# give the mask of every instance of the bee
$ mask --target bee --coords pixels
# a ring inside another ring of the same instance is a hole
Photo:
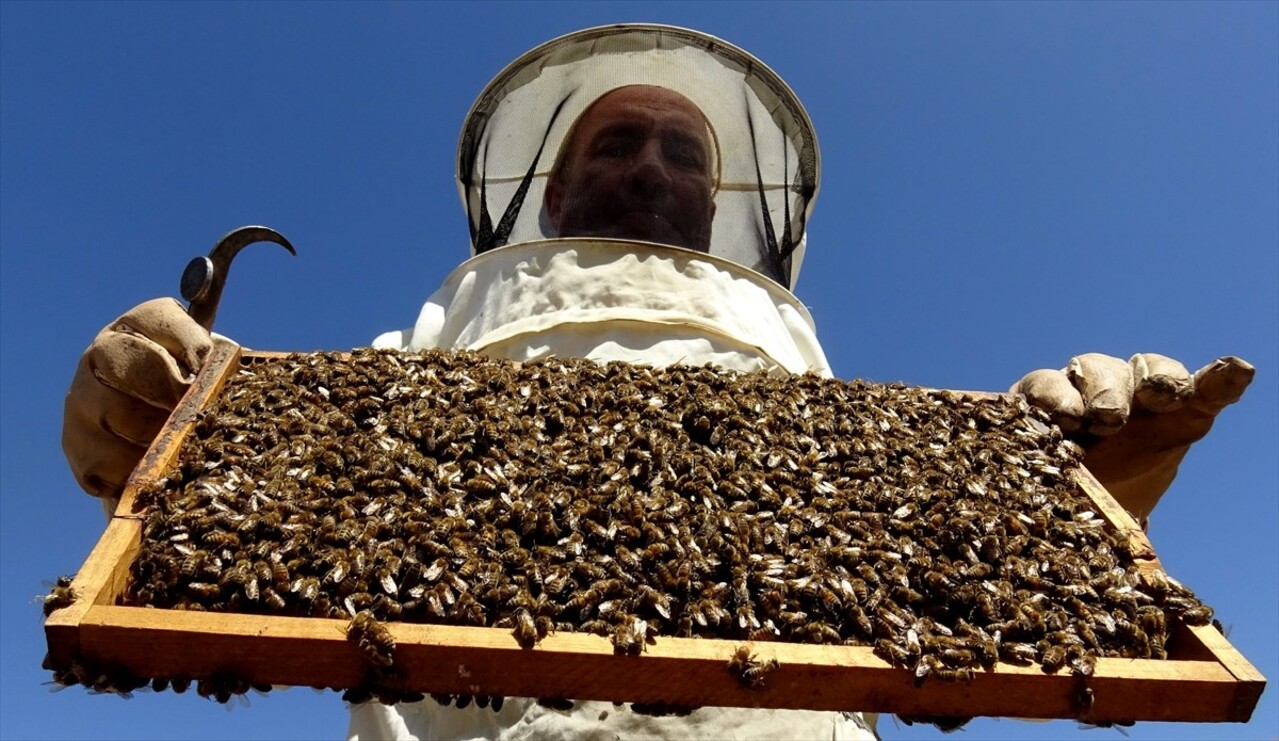
[[[648,622],[640,618],[627,616],[621,619],[616,626],[611,638],[615,654],[639,656],[643,651],[648,638]]]
[[[220,595],[221,589],[220,585],[201,582],[192,582],[186,585],[186,590],[198,599],[205,600],[209,600],[214,599]]]
[[[848,613],[852,618],[853,625],[866,637],[870,637],[875,634],[875,623],[871,623],[871,619],[860,606],[855,604],[848,608]]]
[[[821,622],[811,622],[801,631],[807,641],[822,644],[838,644],[842,642],[842,638],[839,632],[825,623]]]
[[[944,668],[936,669],[932,674],[939,679],[947,682],[970,683],[975,677],[975,670],[971,667],[962,667],[958,668]]]
[[[222,704],[228,703],[232,697],[245,694],[250,688],[249,684],[245,681],[228,672],[223,672],[208,678],[198,680],[196,690],[199,695],[207,699],[213,699]]]
[[[512,634],[521,647],[527,649],[534,647],[541,637],[536,622],[525,607],[519,607],[512,616],[514,624]]]
[[[1180,610],[1179,615],[1186,624],[1196,626],[1209,624],[1213,619],[1214,611],[1210,608],[1203,605],[1198,605]]]
[[[59,576],[49,594],[41,597],[44,616],[48,617],[55,611],[71,605],[76,600],[76,595],[72,585],[72,578],[68,576]]]
[[[342,584],[349,572],[347,562],[340,560],[340,555],[323,578],[324,582],[336,585]]]
[[[971,580],[979,580],[987,578],[992,574],[994,569],[989,563],[982,562],[973,564],[963,570],[964,577]]]
[[[360,610],[350,621],[347,626],[347,640],[353,642],[369,662],[376,667],[386,668],[395,663],[395,637],[388,628],[380,622],[367,610]]]
[[[262,589],[261,594],[263,603],[275,611],[282,611],[286,609],[287,603],[285,599],[272,587],[266,587]]]
[[[320,581],[315,577],[299,577],[293,581],[290,587],[290,591],[298,595],[304,602],[309,603],[315,601],[319,595],[321,587]]]
[[[280,588],[286,588],[290,582],[290,573],[288,567],[283,560],[278,554],[273,554],[268,566],[269,576],[262,581],[268,581]]]
[[[913,604],[925,601],[925,596],[919,592],[908,587],[900,586],[895,586],[891,592],[893,599],[900,603]]]
[[[239,536],[234,533],[220,530],[209,530],[204,532],[201,539],[207,545],[214,548],[233,547],[239,547],[241,542]]]
[[[929,676],[938,672],[946,670],[940,659],[931,654],[924,654],[914,666],[914,675],[916,685],[921,685]]]
[[[1093,653],[1089,652],[1084,652],[1070,659],[1069,663],[1073,674],[1080,676],[1089,677],[1094,674],[1097,660],[1097,656]]]
[[[575,706],[573,701],[560,698],[537,698],[537,705],[561,712],[571,712]],[[495,704],[495,710],[500,710],[499,703]]]
[[[1062,645],[1051,645],[1044,650],[1040,658],[1043,673],[1055,673],[1061,669],[1065,663],[1067,658],[1067,651]]]
[[[875,641],[874,646],[875,653],[888,662],[896,666],[909,666],[913,659],[911,652],[889,639],[885,638],[880,638]]]
[[[1031,644],[1003,641],[1000,646],[1000,658],[1005,661],[1016,664],[1027,664],[1032,663],[1039,658],[1039,651]]]

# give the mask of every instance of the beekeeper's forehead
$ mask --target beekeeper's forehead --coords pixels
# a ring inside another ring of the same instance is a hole
[[[544,187],[572,126],[592,103],[612,90],[634,84],[664,87],[690,100],[706,118],[713,146],[713,176],[717,183],[710,252],[756,270],[789,287],[798,273],[799,248],[818,184],[819,164],[817,145],[807,114],[784,82],[751,55],[720,40],[687,29],[645,25],[589,29],[556,39],[528,52],[496,77],[477,99],[463,129],[459,149],[458,181],[471,225],[473,251],[482,252],[507,244],[557,237],[543,208]]]

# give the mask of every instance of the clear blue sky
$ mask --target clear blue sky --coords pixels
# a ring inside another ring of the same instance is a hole
[[[346,349],[413,322],[421,302],[467,253],[467,230],[453,181],[454,152],[464,113],[485,83],[516,56],[546,39],[583,27],[626,20],[669,22],[713,33],[758,55],[793,86],[815,120],[825,172],[799,285],[837,375],[949,388],[1002,390],[1030,368],[1062,365],[1073,353],[1161,351],[1196,367],[1224,354],[1239,354],[1259,367],[1253,387],[1194,451],[1153,520],[1152,537],[1168,568],[1218,610],[1234,644],[1273,681],[1277,679],[1279,372],[1279,3],[1253,3],[731,4],[0,3],[0,441],[1,736],[8,738],[334,738],[345,734],[345,713],[336,695],[295,688],[228,710],[192,696],[140,695],[131,700],[43,687],[41,612],[34,600],[58,574],[76,571],[104,526],[97,504],[78,492],[58,447],[62,398],[80,353],[100,327],[142,299],[175,294],[184,263],[234,226],[258,222],[280,229],[299,247],[296,259],[273,247],[253,247],[236,262],[217,329],[253,348],[284,350]],[[1277,707],[1271,687],[1248,725],[1136,725],[1132,739],[1278,737]],[[1115,730],[1082,731],[1074,724],[978,720],[963,738],[1120,738]],[[885,718],[884,739],[938,738],[932,727],[898,727]]]

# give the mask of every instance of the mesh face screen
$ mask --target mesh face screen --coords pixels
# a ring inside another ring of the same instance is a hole
[[[665,26],[613,26],[583,31],[548,42],[524,55],[490,82],[471,110],[459,143],[458,181],[470,222],[473,252],[480,253],[511,243],[576,236],[604,237],[661,243],[703,251],[737,262],[790,288],[797,274],[805,226],[817,191],[820,168],[817,144],[808,116],[785,82],[748,53],[697,32]]]

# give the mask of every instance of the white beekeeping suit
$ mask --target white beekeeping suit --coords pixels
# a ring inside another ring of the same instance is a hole
[[[697,32],[659,26],[616,26],[583,31],[546,43],[519,59],[490,83],[468,116],[459,149],[459,183],[471,222],[473,258],[458,267],[426,303],[413,328],[380,335],[374,346],[414,351],[428,348],[467,349],[515,361],[554,356],[658,365],[710,363],[735,370],[832,375],[806,309],[790,291],[802,252],[804,224],[816,192],[819,165],[815,137],[803,109],[779,77],[744,52]],[[651,717],[605,702],[579,702],[570,713],[546,708],[529,699],[509,698],[499,712],[473,705],[460,709],[429,700],[390,707],[372,702],[352,708],[350,738],[476,739],[481,738],[781,738],[874,739],[873,725],[856,713],[704,708],[685,716]],[[610,216],[571,227],[563,197],[552,194],[567,168],[579,174],[597,152],[618,189],[632,189],[607,202],[582,203],[579,210],[608,211]],[[680,229],[680,202],[679,184],[664,180],[663,167],[686,167],[690,188],[704,182],[713,201],[702,224]],[[640,173],[647,153],[659,161],[648,175]],[[689,115],[667,121],[669,101]]]

